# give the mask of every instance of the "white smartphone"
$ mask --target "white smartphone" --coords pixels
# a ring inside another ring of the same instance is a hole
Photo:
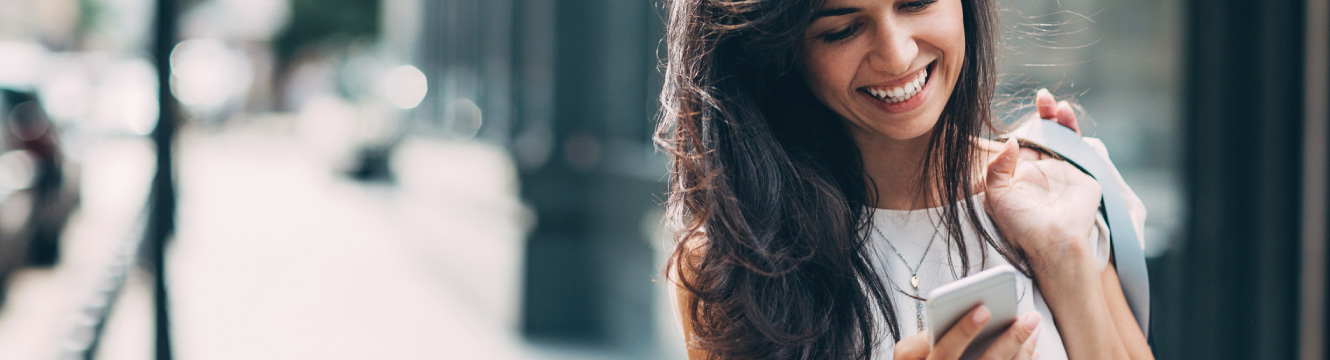
[[[994,340],[1013,324],[1017,317],[1018,292],[1017,283],[1019,272],[1009,265],[1001,265],[961,279],[933,290],[926,304],[928,326],[931,331],[930,348],[939,341],[946,332],[973,308],[981,304],[987,307],[991,313],[990,320],[981,332],[966,350],[960,359],[975,359],[984,352]]]

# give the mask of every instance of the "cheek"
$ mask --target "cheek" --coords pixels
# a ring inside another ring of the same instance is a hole
[[[963,64],[965,60],[966,42],[962,6],[958,3],[956,3],[948,9],[950,14],[944,18],[946,23],[936,29],[947,29],[936,34],[939,38],[938,44],[942,45],[947,58],[946,65],[951,71],[951,77],[953,80],[958,76]]]
[[[803,75],[808,85],[816,97],[821,101],[829,105],[835,102],[834,99],[847,91],[853,79],[853,73],[856,68],[856,62],[846,51],[839,51],[816,45],[807,45],[803,58],[804,62]]]

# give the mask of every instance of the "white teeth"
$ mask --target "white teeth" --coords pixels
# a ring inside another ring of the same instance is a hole
[[[928,73],[925,69],[914,79],[903,86],[889,89],[868,88],[864,88],[866,92],[876,97],[883,102],[894,104],[908,100],[919,93],[926,84]]]

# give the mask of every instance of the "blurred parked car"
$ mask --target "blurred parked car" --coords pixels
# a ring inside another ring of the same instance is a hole
[[[79,203],[78,166],[62,154],[57,128],[52,125],[35,93],[20,90],[0,89],[0,124],[4,135],[0,135],[0,305],[3,301],[9,279],[14,272],[26,266],[47,267],[58,263],[61,255],[60,240],[61,234],[73,211]]]

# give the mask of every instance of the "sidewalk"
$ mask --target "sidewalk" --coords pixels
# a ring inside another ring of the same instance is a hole
[[[175,354],[178,359],[572,359],[624,358],[604,350],[528,343],[516,331],[523,230],[531,220],[519,207],[514,186],[492,181],[511,165],[492,163],[503,156],[483,156],[483,147],[417,147],[417,161],[435,161],[428,151],[458,151],[457,156],[438,158],[444,176],[457,181],[438,191],[415,190],[429,182],[429,173],[410,175],[396,186],[358,183],[339,176],[308,155],[295,140],[278,135],[239,131],[205,136],[183,134],[178,147],[179,218],[177,235],[167,253]],[[0,317],[0,359],[48,359],[67,328],[67,314],[84,292],[80,285],[112,245],[104,238],[115,229],[116,205],[129,209],[141,206],[142,200],[98,201],[87,195],[92,204],[74,222],[65,241],[80,254],[56,269],[24,273],[14,291],[20,295]],[[107,327],[100,359],[151,359],[152,329],[150,288],[145,278],[131,277]],[[135,197],[121,189],[89,189]]]
[[[480,316],[434,273],[428,262],[445,260],[420,251],[414,242],[427,237],[436,241],[512,241],[513,231],[502,229],[455,229],[450,233],[420,233],[429,230],[405,225],[392,215],[399,212],[394,187],[353,183],[310,160],[292,139],[240,133],[182,140],[179,232],[168,256],[178,357],[185,359],[357,359],[523,358],[522,347],[514,333]]]

